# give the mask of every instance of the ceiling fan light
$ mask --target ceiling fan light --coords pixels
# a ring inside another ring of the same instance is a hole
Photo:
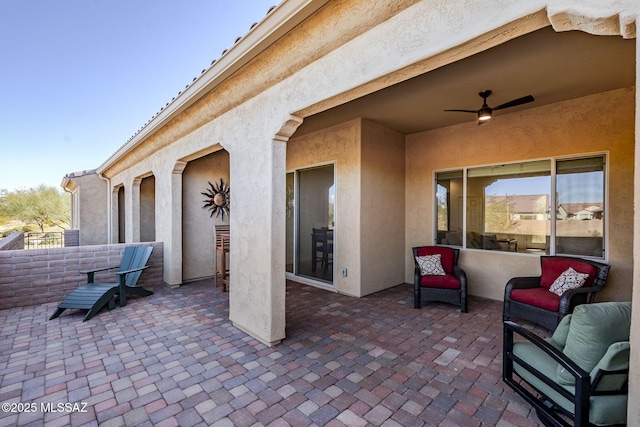
[[[483,108],[478,111],[478,120],[482,121],[486,121],[492,118],[492,110],[489,108]]]

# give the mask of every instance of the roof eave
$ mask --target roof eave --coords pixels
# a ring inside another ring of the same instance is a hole
[[[200,76],[148,122],[138,132],[96,169],[97,173],[101,174],[129,152],[146,140],[213,89],[275,42],[326,4],[330,0],[285,0],[272,10],[244,36],[242,37],[205,71]]]

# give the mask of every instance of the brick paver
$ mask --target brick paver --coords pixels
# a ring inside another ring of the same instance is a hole
[[[228,294],[215,287],[209,279],[172,289],[156,286],[151,297],[129,299],[126,307],[103,311],[87,322],[81,322],[85,312],[68,310],[52,322],[47,320],[57,305],[49,304],[0,311],[0,401],[11,403],[21,412],[0,412],[0,425],[142,426],[165,425],[197,426],[204,425],[342,426],[443,425],[487,426],[540,425],[530,407],[501,382],[502,344],[501,302],[470,297],[469,312],[462,315],[455,306],[430,302],[418,310],[413,308],[411,286],[405,284],[362,298],[355,298],[291,282],[287,283],[287,313],[286,340],[272,349],[241,332],[228,321]]]

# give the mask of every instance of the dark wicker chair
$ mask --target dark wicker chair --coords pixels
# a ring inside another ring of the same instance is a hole
[[[459,306],[462,313],[467,313],[467,286],[466,273],[457,265],[460,249],[441,246],[422,246],[412,248],[415,263],[414,282],[414,308],[421,308],[422,301],[435,301],[453,304]],[[420,267],[416,257],[441,254],[441,263],[446,275],[422,275]]]
[[[551,331],[555,329],[564,316],[572,312],[577,305],[594,303],[597,292],[604,287],[610,268],[608,264],[580,258],[559,256],[541,256],[541,275],[533,277],[516,277],[509,280],[505,288],[503,314],[503,320],[509,320],[515,318],[526,320],[542,326]],[[569,266],[578,272],[589,274],[589,276],[581,287],[565,291],[561,296],[549,291],[551,285]]]

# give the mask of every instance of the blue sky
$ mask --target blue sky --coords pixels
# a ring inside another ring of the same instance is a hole
[[[234,43],[237,37],[245,35],[253,23],[262,20],[271,6],[279,4],[277,0],[0,0],[0,189],[12,190],[32,188],[42,184],[58,187],[66,173],[96,168],[132,136],[170,100]]]
[[[588,172],[568,174],[558,174],[556,185],[559,204],[566,203],[595,203],[604,201],[604,172]],[[551,180],[550,176],[535,177],[508,179],[500,179],[486,188],[486,195],[536,195],[545,194],[549,195],[551,190]]]

